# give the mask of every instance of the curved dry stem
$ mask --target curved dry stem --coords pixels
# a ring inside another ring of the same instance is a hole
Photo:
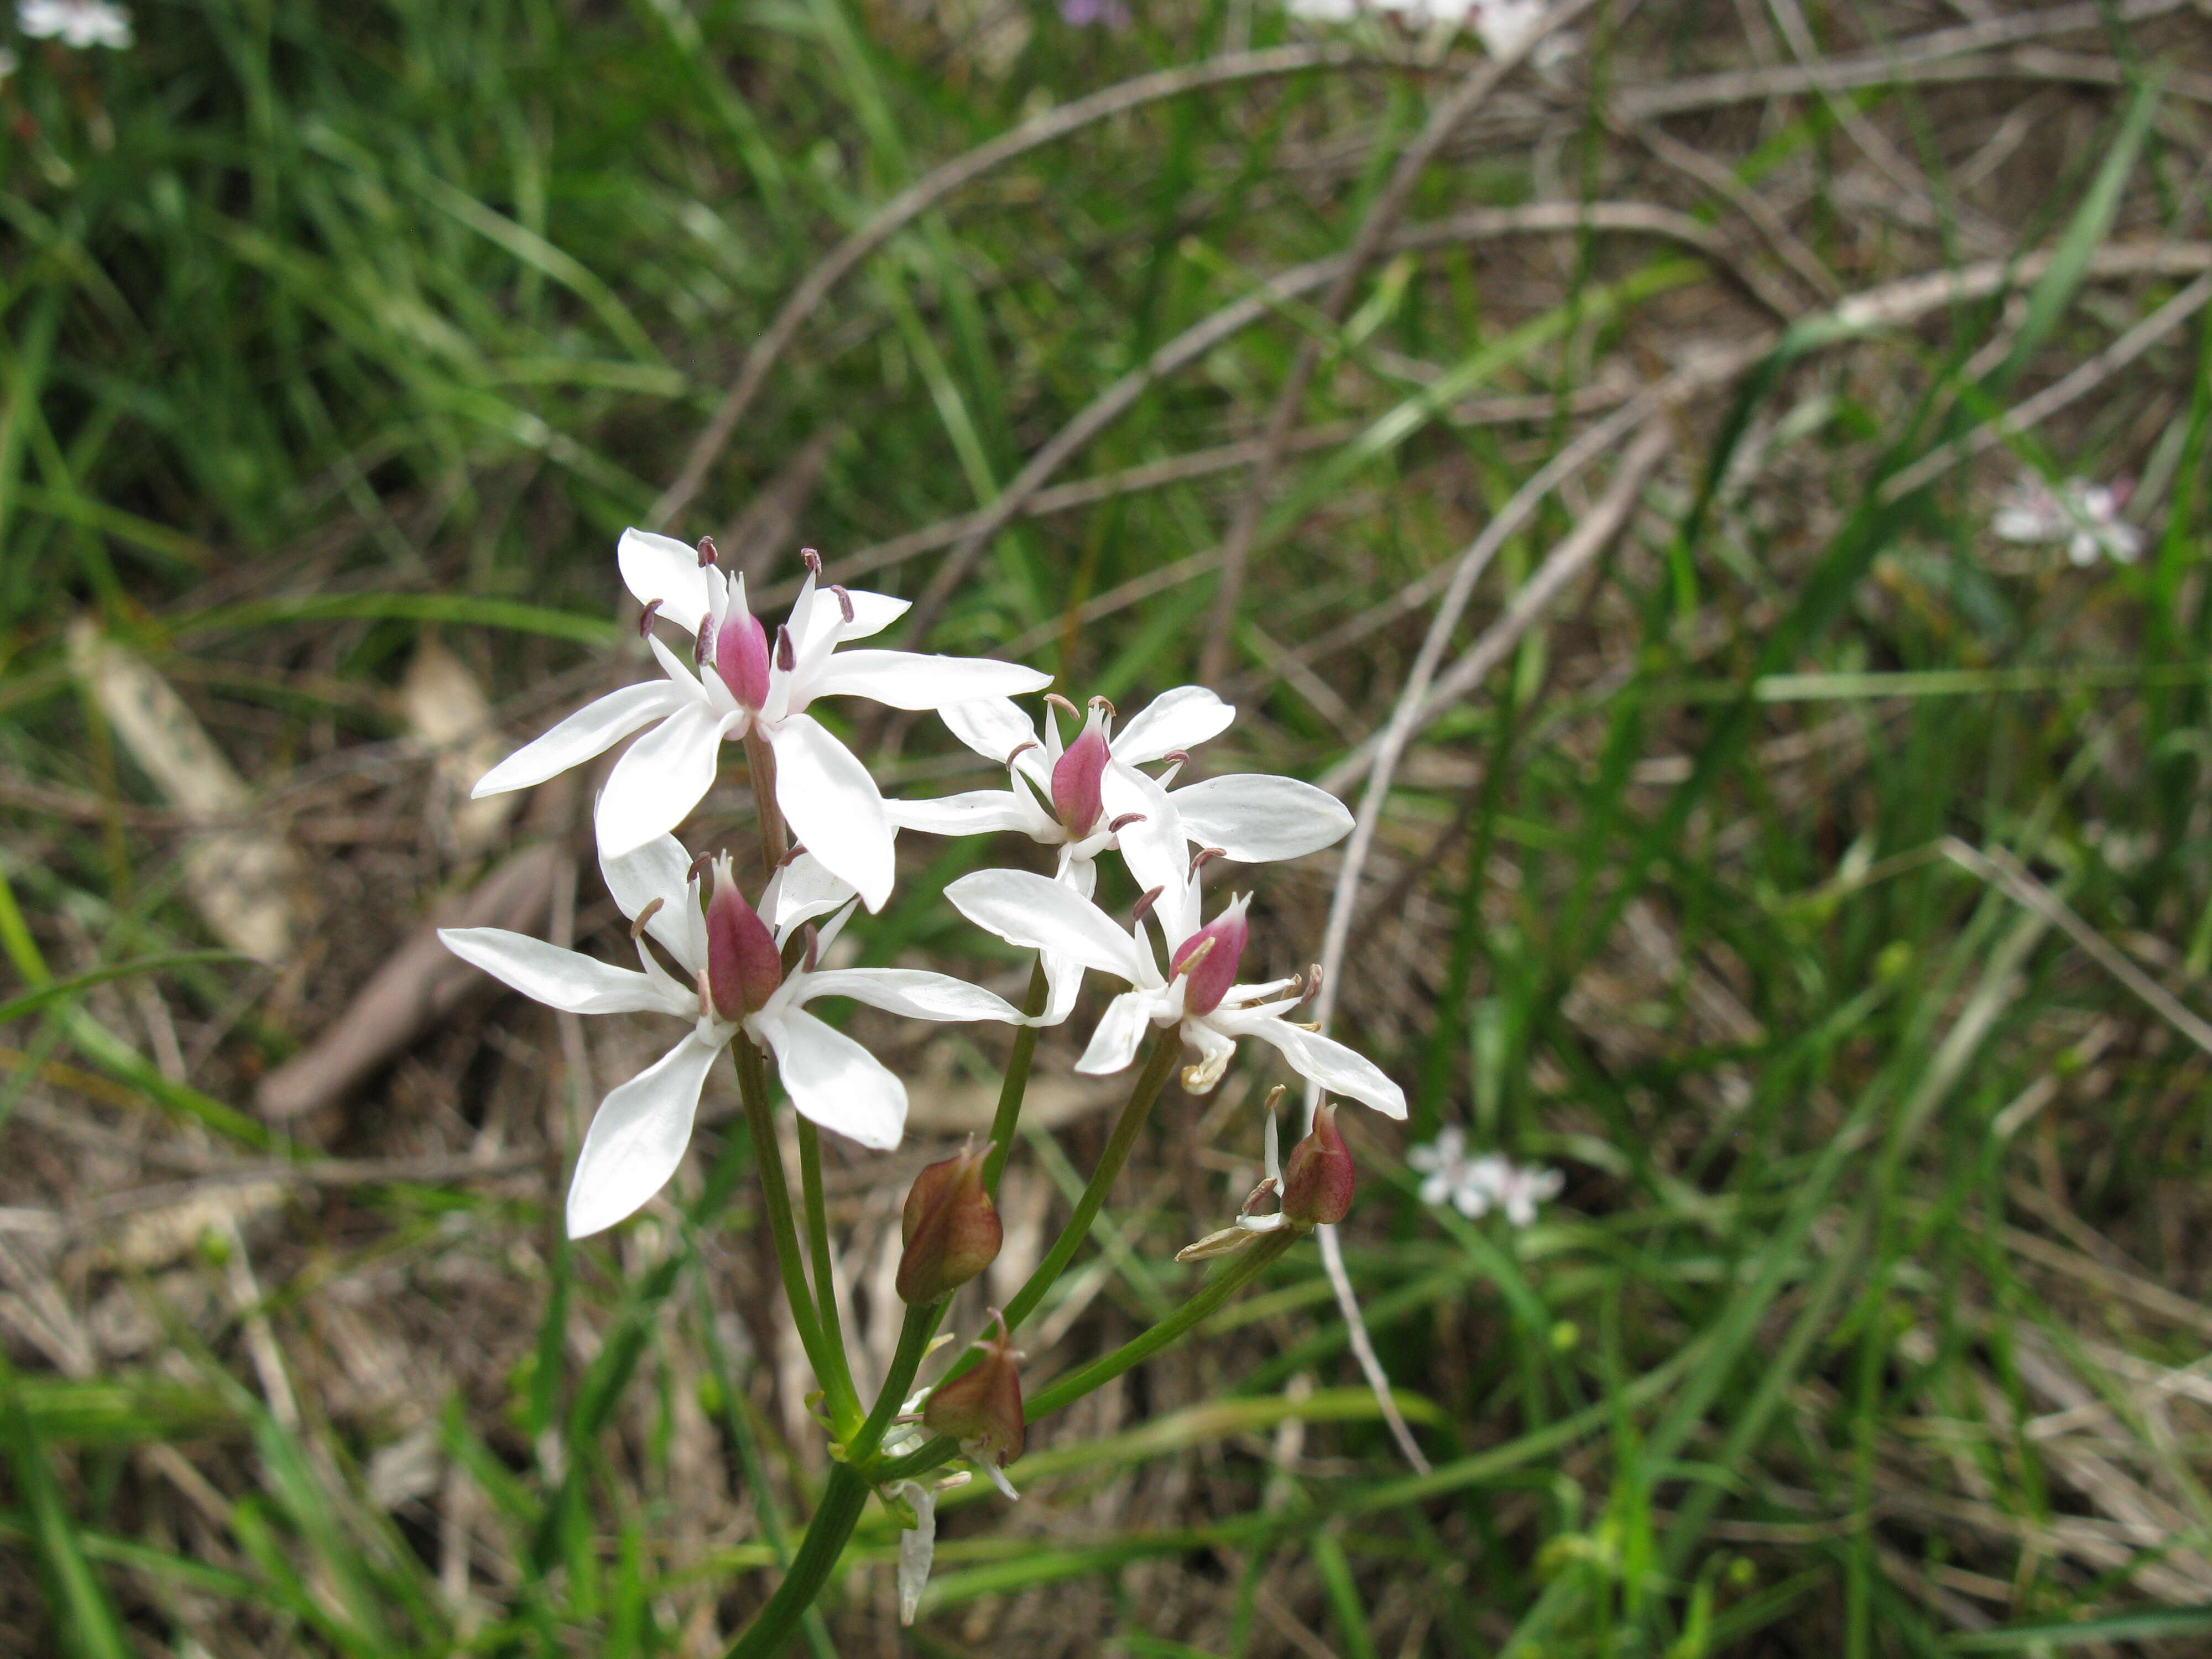
[[[1033,455],[989,507],[963,518],[963,528],[952,552],[941,560],[908,617],[908,648],[920,648],[947,601],[993,538],[1030,508],[1050,478],[1139,400],[1154,384],[1204,356],[1231,336],[1277,313],[1285,303],[1341,279],[1352,255],[1339,255],[1286,269],[1245,295],[1191,325],[1093,399]],[[1388,252],[1418,252],[1493,236],[1593,230],[1664,236],[1717,258],[1718,240],[1710,226],[1672,210],[1638,202],[1542,203],[1511,209],[1479,209],[1394,231],[1384,241]],[[1246,449],[1251,465],[1265,465],[1288,452],[1291,438],[1285,433]],[[1226,559],[1226,547],[1197,557],[1211,570]]]
[[[1422,173],[1462,123],[1537,45],[1592,6],[1596,0],[1559,0],[1515,46],[1478,64],[1432,112],[1420,134],[1401,156],[1388,184],[1364,218],[1320,310],[1328,324],[1340,322],[1364,272],[1395,229]],[[1204,684],[1220,680],[1226,672],[1229,637],[1241,600],[1244,573],[1265,498],[1322,352],[1320,341],[1309,339],[1301,348],[1270,412],[1262,458],[1247,481],[1223,544],[1221,573],[1200,659],[1199,679]]]
[[[935,169],[895,196],[811,270],[749,350],[734,381],[687,454],[683,468],[646,517],[647,527],[662,529],[691,502],[774,368],[814,312],[843,279],[908,224],[966,185],[1015,158],[1144,104],[1237,82],[1280,77],[1314,70],[1368,67],[1420,70],[1421,65],[1383,58],[1346,46],[1308,44],[1224,55],[1206,62],[1140,76],[1047,112]]]

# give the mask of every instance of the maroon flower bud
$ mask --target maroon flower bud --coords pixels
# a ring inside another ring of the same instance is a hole
[[[708,963],[707,985],[714,1010],[723,1019],[735,1023],[762,1008],[781,983],[783,971],[773,934],[738,890],[730,855],[724,854],[714,861],[714,890],[707,909]]]
[[[1024,1443],[1024,1408],[1017,1363],[1022,1356],[1012,1350],[1003,1316],[995,1313],[1000,1334],[998,1338],[981,1340],[982,1361],[961,1376],[939,1385],[931,1395],[922,1412],[922,1423],[932,1433],[952,1437],[970,1457],[1001,1467],[1021,1455]]]
[[[1002,1242],[1002,1224],[983,1182],[984,1164],[993,1146],[976,1149],[971,1146],[955,1157],[927,1166],[917,1175],[906,1200],[902,1221],[902,1253],[895,1279],[897,1295],[908,1305],[925,1306],[942,1299],[982,1271],[998,1255]]]
[[[702,619],[702,637],[712,632],[712,659],[724,683],[740,706],[757,710],[767,700],[769,678],[769,647],[763,624],[741,605],[734,609],[717,629],[712,619]]]
[[[1335,1103],[1325,1101],[1316,1110],[1310,1132],[1292,1148],[1285,1164],[1280,1186],[1280,1212],[1292,1225],[1303,1228],[1340,1222],[1348,1212],[1355,1187],[1355,1163],[1335,1123]]]
[[[1249,895],[1237,897],[1215,921],[1199,929],[1177,947],[1170,962],[1170,975],[1188,975],[1184,1006],[1187,1014],[1202,1015],[1214,1011],[1234,982],[1249,935],[1246,916]]]
[[[1072,838],[1088,836],[1102,814],[1102,779],[1109,758],[1109,747],[1098,714],[1095,712],[1079,736],[1066,749],[1053,769],[1049,785],[1054,811]]]

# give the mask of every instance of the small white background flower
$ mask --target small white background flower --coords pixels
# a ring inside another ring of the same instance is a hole
[[[2142,553],[2142,532],[2119,517],[2132,490],[2127,483],[2107,487],[2076,477],[2062,481],[2055,489],[2037,474],[2022,474],[1999,498],[1991,519],[1991,530],[2002,539],[2022,544],[2066,544],[2069,562],[2086,568],[2102,556],[2121,563],[2132,563]]]
[[[1442,1128],[1434,1142],[1408,1148],[1407,1165],[1425,1176],[1419,1192],[1423,1202],[1435,1206],[1448,1203],[1470,1219],[1480,1218],[1494,1207],[1502,1210],[1512,1225],[1523,1228],[1534,1223],[1540,1205],[1555,1197],[1564,1186],[1564,1176],[1555,1170],[1516,1165],[1496,1152],[1468,1158],[1464,1131],[1456,1125]]]
[[[16,9],[19,26],[26,35],[34,39],[56,39],[67,46],[76,49],[100,46],[119,50],[131,47],[135,37],[129,9],[109,0],[20,0]]]
[[[686,987],[639,940],[641,971],[619,968],[523,934],[495,928],[443,929],[439,936],[454,953],[536,1000],[571,1013],[661,1012],[692,1022],[693,1030],[651,1067],[606,1095],[586,1132],[569,1191],[566,1217],[571,1237],[596,1232],[634,1213],[669,1181],[686,1150],[704,1080],[714,1060],[742,1030],[774,1054],[785,1090],[801,1115],[871,1149],[888,1150],[900,1142],[908,1104],[903,1085],[860,1043],[804,1010],[806,1002],[837,994],[912,1018],[939,1022],[996,1019],[1018,1024],[1020,1012],[994,994],[943,975],[913,969],[792,968],[762,1006],[738,1022],[720,1018],[705,991],[710,942],[690,856],[673,836],[661,836],[625,856],[602,857],[602,872],[617,905],[696,981]],[[837,891],[804,859],[780,872],[761,908],[785,919],[775,941],[779,948],[823,904],[841,902]],[[851,911],[846,907],[823,927],[816,950],[826,949]]]

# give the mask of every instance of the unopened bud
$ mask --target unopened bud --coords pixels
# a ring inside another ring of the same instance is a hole
[[[1280,1212],[1289,1223],[1299,1228],[1336,1224],[1348,1212],[1355,1186],[1355,1163],[1335,1123],[1335,1103],[1324,1101],[1316,1110],[1310,1132],[1292,1148],[1285,1164],[1280,1188]]]
[[[1250,900],[1249,895],[1236,899],[1215,921],[1190,935],[1175,951],[1170,965],[1170,974],[1188,975],[1184,1006],[1189,1014],[1202,1015],[1215,1010],[1234,982],[1249,933],[1245,915]]]
[[[1011,1348],[1003,1316],[997,1316],[1000,1335],[979,1342],[982,1360],[968,1372],[939,1386],[929,1397],[922,1413],[923,1425],[932,1432],[953,1437],[967,1455],[988,1467],[1001,1467],[1021,1455],[1024,1443],[1024,1408],[1017,1363],[1021,1357]]]
[[[983,1182],[983,1165],[993,1146],[986,1145],[926,1167],[917,1175],[906,1200],[902,1221],[902,1253],[896,1277],[896,1292],[908,1305],[926,1306],[938,1302],[980,1273],[1000,1254],[1003,1225]]]
[[[738,890],[729,854],[724,854],[714,861],[714,890],[707,908],[708,988],[714,1011],[720,1018],[735,1024],[763,1006],[782,981],[781,964],[772,933]]]

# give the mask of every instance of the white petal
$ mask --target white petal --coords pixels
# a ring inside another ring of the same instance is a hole
[[[879,910],[891,892],[895,876],[895,833],[875,781],[857,757],[813,718],[800,713],[788,717],[769,736],[776,763],[776,798],[794,836],[821,865],[860,894],[871,913]]]
[[[1035,745],[1040,740],[1035,725],[1012,702],[1004,697],[991,697],[944,705],[938,711],[940,718],[958,740],[997,765],[1006,764],[1011,754],[1025,744]]]
[[[1202,1020],[1187,1020],[1182,1023],[1182,1035],[1199,1052],[1199,1062],[1184,1068],[1181,1077],[1187,1091],[1201,1095],[1209,1093],[1219,1082],[1236,1051],[1236,1043],[1230,1036]]]
[[[888,1490],[908,1501],[917,1518],[917,1527],[901,1533],[896,1570],[896,1580],[901,1625],[910,1626],[915,1620],[929,1577],[934,1549],[936,1494],[933,1486],[923,1482],[905,1480],[893,1484]]]
[[[675,712],[663,724],[635,742],[617,762],[599,799],[594,820],[602,854],[619,857],[670,831],[684,820],[713,785],[719,768],[722,736],[733,719],[695,702]]]
[[[887,650],[840,651],[808,680],[808,698],[842,695],[864,696],[887,706],[908,710],[934,710],[953,703],[1040,690],[1051,684],[1052,676],[1023,665],[988,659],[931,655]]]
[[[855,896],[854,890],[808,853],[802,852],[775,873],[763,895],[759,910],[781,943],[787,930],[842,908]]]
[[[806,975],[798,1000],[807,1002],[822,996],[845,996],[908,1018],[939,1022],[960,1022],[988,1019],[1018,1024],[1022,1019],[1021,1012],[994,994],[951,976],[924,970],[886,969],[823,969]]]
[[[1131,811],[1141,814],[1141,821],[1127,824],[1115,836],[1122,858],[1140,891],[1162,890],[1152,910],[1172,947],[1200,925],[1199,885],[1191,879],[1186,833],[1174,797],[1132,766],[1117,763],[1108,769],[1104,781],[1108,810],[1115,820]]]
[[[439,929],[439,939],[456,955],[532,999],[562,1011],[576,1013],[675,1012],[643,973],[613,966],[524,934],[492,927]]]
[[[1190,750],[1212,738],[1233,722],[1236,710],[1207,688],[1186,685],[1162,693],[1117,732],[1110,744],[1115,758],[1132,765],[1146,763],[1173,751]]]
[[[1154,994],[1140,990],[1121,994],[1111,1001],[1074,1069],[1081,1074],[1104,1075],[1122,1071],[1133,1061],[1148,1024],[1156,998]]]
[[[1018,946],[1057,953],[1137,985],[1158,979],[1157,969],[1139,949],[1135,939],[1098,908],[1066,885],[1031,872],[986,869],[963,876],[947,886],[945,896],[967,918]]]
[[[665,681],[648,681],[619,689],[576,711],[491,769],[474,787],[471,797],[477,798],[538,784],[601,753],[635,730],[684,706],[684,698]]]
[[[1208,1023],[1233,1036],[1252,1036],[1277,1047],[1294,1069],[1329,1092],[1355,1099],[1393,1118],[1404,1119],[1408,1109],[1401,1089],[1370,1061],[1343,1044],[1292,1024],[1278,1017],[1254,1011],[1218,1009],[1206,1018]]]
[[[1334,844],[1352,828],[1353,815],[1334,795],[1299,780],[1265,774],[1235,774],[1200,781],[1172,792],[1170,799],[1193,844],[1222,848],[1229,858],[1242,862],[1262,862],[1299,857]]]
[[[692,857],[674,836],[664,834],[623,854],[610,856],[602,849],[599,863],[604,880],[623,914],[633,920],[657,898],[662,902],[646,927],[694,975],[703,970],[707,960],[703,916],[694,889],[688,881]]]
[[[775,1052],[781,1080],[797,1110],[814,1122],[874,1151],[895,1149],[902,1137],[908,1099],[900,1081],[857,1042],[795,1007],[780,1012],[773,1019],[759,1017],[752,1024]]]
[[[1041,808],[1025,803],[1011,790],[981,790],[930,799],[894,799],[884,802],[890,820],[902,828],[944,836],[977,834],[1011,830],[1033,835],[1045,822]]]
[[[1052,952],[1041,953],[1048,986],[1048,1000],[1037,1023],[1042,1027],[1054,1027],[1065,1022],[1073,1012],[1080,991],[1085,969],[1081,963]]]
[[[668,537],[632,528],[624,531],[617,547],[618,565],[626,586],[642,605],[660,599],[659,615],[666,618],[696,635],[702,619],[708,611],[711,589],[707,571],[700,566],[696,550]]]
[[[599,1232],[634,1213],[665,1184],[679,1164],[688,1145],[703,1082],[722,1045],[703,1042],[690,1036],[648,1070],[612,1091],[602,1103],[587,1131],[568,1193],[566,1223],[572,1239]]]
[[[834,593],[821,609],[837,619],[836,638],[842,642],[872,636],[895,623],[910,609],[912,602],[872,592],[848,589],[846,593],[855,612],[851,622],[843,622],[842,610],[836,606]]]

